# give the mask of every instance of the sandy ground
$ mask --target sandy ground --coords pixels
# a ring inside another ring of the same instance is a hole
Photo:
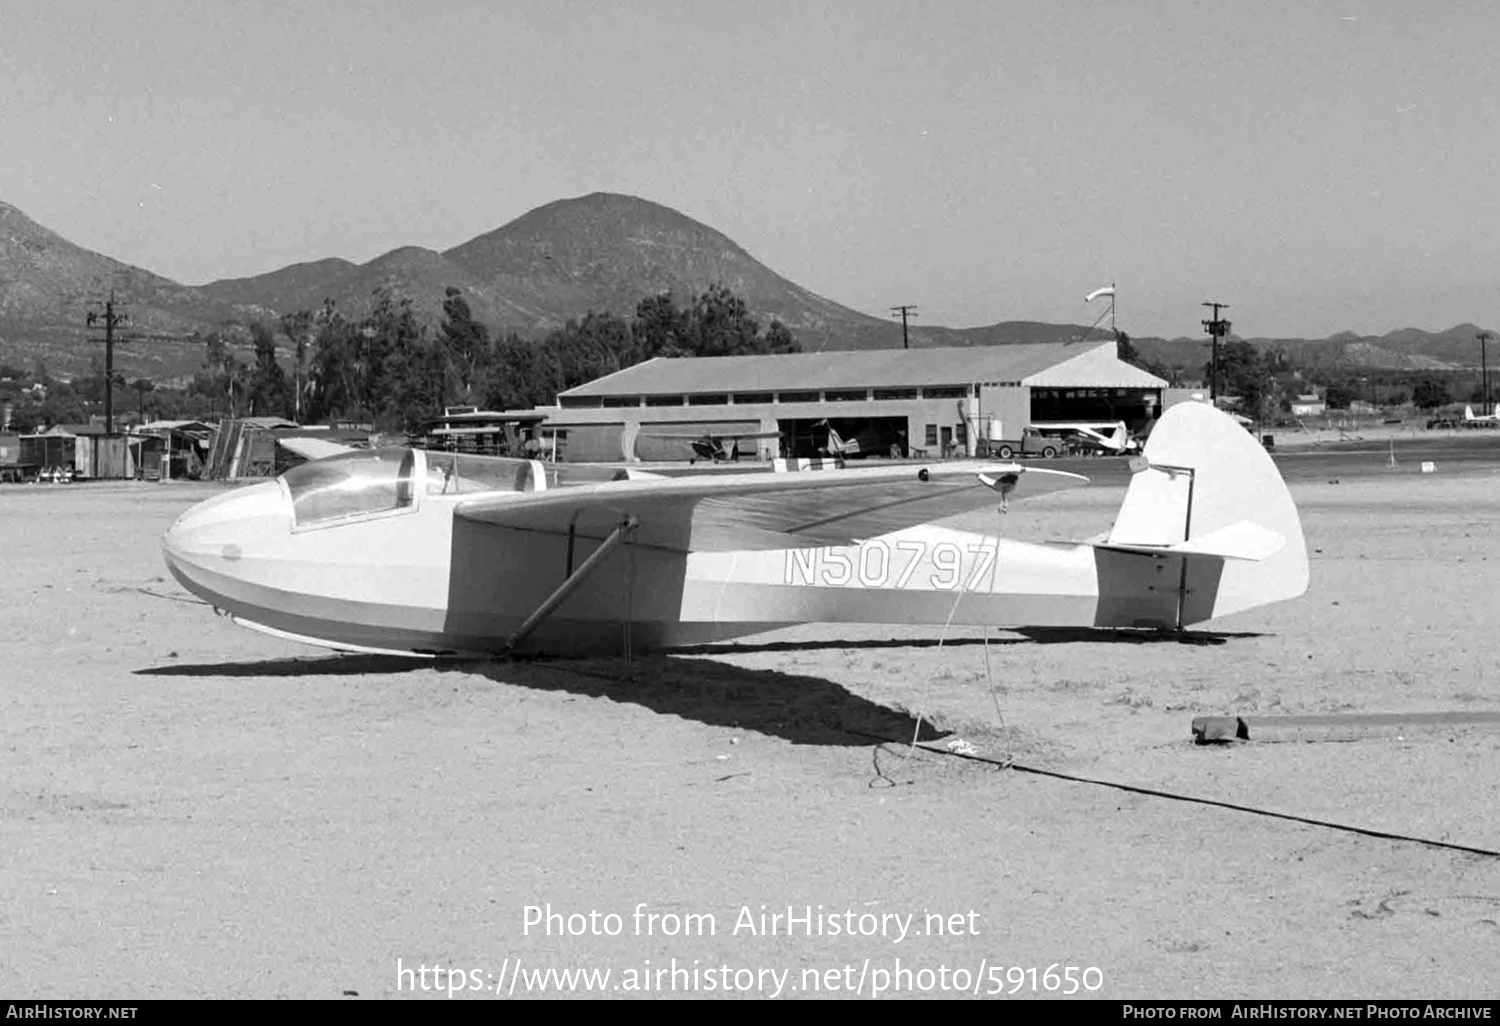
[[[534,970],[610,969],[607,992],[708,993],[709,980],[749,996],[795,996],[882,983],[938,995],[960,983],[984,993],[1041,984],[1048,965],[1092,967],[1099,997],[1494,998],[1500,973],[1500,859],[1071,781],[871,740],[913,737],[920,709],[935,747],[961,739],[983,755],[1041,769],[1500,851],[1500,731],[1454,729],[1348,743],[1194,746],[1189,727],[1195,714],[1500,709],[1495,612],[1500,583],[1500,463],[1473,462],[1428,476],[1364,456],[1290,475],[1313,555],[1313,585],[1306,598],[1231,618],[1186,640],[1029,632],[803,627],[701,652],[634,660],[435,666],[385,658],[326,655],[235,627],[180,591],[161,565],[158,537],[180,510],[217,490],[204,484],[0,487],[7,631],[1,648],[0,993],[17,998],[445,996],[422,984],[537,993]],[[1122,494],[1119,480],[1018,505],[1002,522],[1013,537],[1081,537],[1106,528]],[[811,908],[823,935],[767,936],[734,927],[762,911]],[[617,913],[577,935],[524,923],[528,905],[561,914]],[[713,917],[714,935],[666,935],[688,914]],[[830,937],[829,915],[854,925],[886,933]]]

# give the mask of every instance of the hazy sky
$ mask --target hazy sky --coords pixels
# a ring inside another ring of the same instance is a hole
[[[1138,4],[1089,0],[546,2],[147,0],[5,0],[0,16],[0,197],[76,243],[187,283],[254,274],[331,255],[362,262],[403,244],[448,249],[551,200],[602,190],[661,202],[723,232],[775,271],[832,300],[883,317],[894,303],[917,304],[917,322],[969,326],[1011,319],[1089,323],[1104,305],[1084,306],[1086,292],[1116,282],[1120,327],[1135,334],[1200,334],[1201,300],[1223,300],[1239,335],[1307,335],[1500,322],[1500,9],[1494,0],[1156,0]]]

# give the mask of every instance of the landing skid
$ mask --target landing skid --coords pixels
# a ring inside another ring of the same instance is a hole
[[[280,639],[339,652],[391,656],[412,659],[494,659],[494,653],[449,651],[426,651],[393,649],[365,646],[302,635],[274,628],[231,614],[230,620],[237,625]]]

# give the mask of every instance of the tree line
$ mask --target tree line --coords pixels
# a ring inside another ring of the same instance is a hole
[[[250,361],[243,359],[244,343],[224,331],[203,335],[203,363],[183,389],[163,388],[145,377],[128,380],[117,372],[113,388],[116,417],[138,414],[141,419],[216,419],[227,416],[278,416],[309,423],[341,421],[367,423],[382,431],[413,431],[452,404],[511,410],[555,403],[557,393],[655,357],[703,357],[798,352],[801,348],[788,328],[777,319],[763,326],[739,296],[720,283],[680,302],[670,291],[642,298],[629,318],[594,310],[537,339],[495,333],[476,319],[461,289],[446,287],[439,324],[423,323],[411,300],[389,287],[376,289],[368,315],[352,316],[327,299],[319,310],[291,312],[276,321],[249,323]],[[11,407],[13,431],[28,432],[55,423],[83,422],[102,410],[105,372],[96,358],[89,373],[67,381],[52,376],[39,359],[29,373],[18,367],[0,367],[0,398]]]
[[[1345,410],[1356,400],[1383,407],[1411,406],[1428,411],[1457,402],[1484,403],[1483,387],[1473,371],[1347,369],[1299,366],[1293,354],[1283,347],[1260,348],[1244,340],[1228,340],[1218,346],[1217,395],[1237,397],[1241,411],[1256,419],[1271,420],[1289,412],[1294,398],[1320,389],[1328,409]],[[1205,389],[1215,373],[1213,359],[1205,360],[1200,368],[1183,368],[1145,357],[1134,348],[1127,333],[1117,332],[1117,354],[1120,359],[1168,381],[1170,386],[1202,383]]]
[[[495,334],[475,319],[461,289],[447,287],[438,325],[423,324],[409,300],[389,288],[376,290],[369,314],[352,317],[327,300],[318,311],[294,311],[274,322],[249,324],[251,360],[242,360],[243,346],[221,332],[203,336],[204,363],[185,388],[164,388],[147,378],[115,377],[114,404],[117,417],[216,419],[223,416],[274,415],[305,422],[338,420],[370,423],[385,431],[412,430],[450,404],[513,409],[553,403],[557,393],[656,356],[710,356],[800,351],[790,331],[775,319],[763,328],[732,290],[717,284],[679,304],[670,292],[642,298],[629,318],[593,311],[536,340]],[[1288,413],[1294,397],[1320,388],[1330,409],[1346,409],[1353,400],[1430,410],[1456,402],[1484,403],[1477,371],[1412,371],[1300,366],[1293,352],[1232,339],[1219,345],[1219,394],[1239,397],[1242,412],[1268,422]],[[39,358],[30,369],[0,365],[0,401],[11,409],[11,431],[28,432],[56,423],[82,422],[103,409],[103,363],[96,358],[90,372],[67,381],[54,377]],[[1142,356],[1125,332],[1117,332],[1118,357],[1176,385],[1208,383],[1212,361],[1197,367],[1177,366]]]
[[[292,416],[305,421],[355,420],[374,424],[379,430],[413,430],[451,404],[500,409],[526,408],[554,403],[558,393],[657,356],[696,357],[799,352],[800,346],[779,319],[763,328],[740,297],[717,283],[680,306],[669,291],[641,299],[631,318],[593,311],[534,341],[512,332],[497,338],[474,315],[460,288],[447,287],[436,331],[420,322],[411,300],[386,287],[375,291],[369,315],[350,318],[330,299],[317,312],[301,311],[283,316],[278,327],[292,343],[293,369],[289,376],[277,360],[272,330],[264,325],[251,325],[256,362],[241,366],[220,340],[210,340],[200,388],[229,395],[237,389],[243,401],[234,406],[254,414]]]

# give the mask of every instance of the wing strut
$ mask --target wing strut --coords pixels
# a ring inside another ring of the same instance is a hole
[[[634,516],[627,516],[599,546],[517,629],[507,640],[507,648],[514,650],[580,585],[591,575],[610,553],[627,540],[629,535],[640,523]]]

